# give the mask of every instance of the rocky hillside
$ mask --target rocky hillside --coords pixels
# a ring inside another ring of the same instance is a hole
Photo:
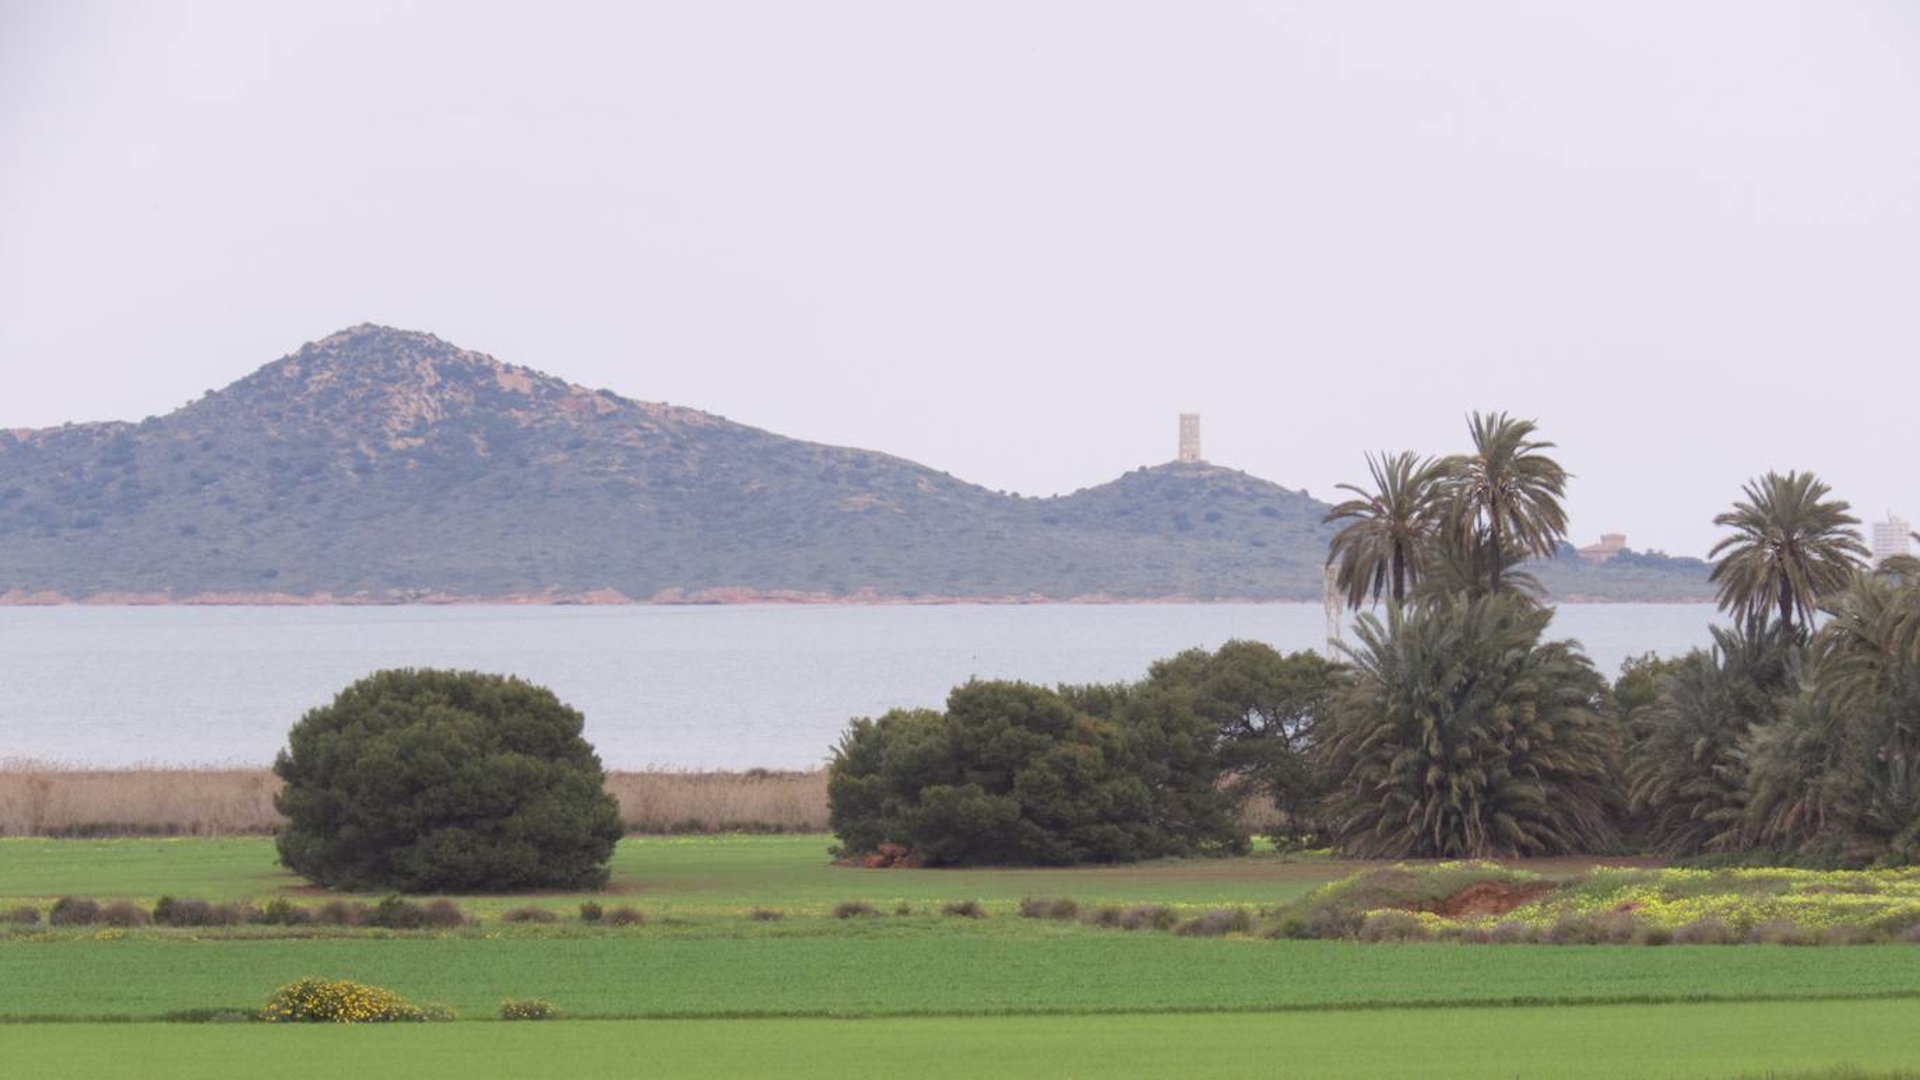
[[[1242,473],[1203,464],[1145,467],[1099,487],[1045,500],[1002,495],[891,455],[792,440],[701,412],[596,392],[417,333],[364,325],[327,337],[163,418],[0,433],[0,600],[323,600],[379,602],[468,599],[699,601],[762,598],[1074,598],[1315,599],[1327,534],[1319,501]],[[1648,598],[1675,598],[1699,576],[1697,562],[1629,589]]]

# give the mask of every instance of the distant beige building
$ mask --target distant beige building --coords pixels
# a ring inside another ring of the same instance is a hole
[[[1910,522],[1889,514],[1885,520],[1873,523],[1871,529],[1872,563],[1877,566],[1890,558],[1907,555],[1913,528]]]
[[[1596,563],[1606,563],[1627,548],[1627,538],[1625,534],[1602,534],[1598,543],[1577,548],[1577,553],[1583,560]]]
[[[1178,461],[1186,463],[1196,463],[1201,461],[1200,426],[1200,418],[1198,413],[1181,413],[1179,417]]]

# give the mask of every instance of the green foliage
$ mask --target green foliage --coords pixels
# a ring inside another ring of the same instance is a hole
[[[100,909],[99,903],[90,897],[70,896],[61,896],[55,901],[50,910],[48,920],[52,926],[90,925],[98,920]]]
[[[1090,701],[1092,694],[1070,690],[1067,695],[1030,684],[973,681],[951,692],[945,713],[896,711],[876,720],[857,719],[837,747],[829,771],[830,821],[845,853],[862,854],[889,843],[902,846],[928,865],[1114,862],[1189,851],[1231,827],[1223,796],[1203,792],[1188,764],[1205,769],[1212,759],[1201,722],[1188,711],[1142,707],[1108,719],[1075,708],[1075,700]]]
[[[1811,473],[1789,472],[1783,476],[1772,472],[1745,485],[1743,499],[1730,511],[1716,516],[1714,524],[1735,530],[1712,547],[1708,558],[1717,560],[1711,575],[1722,608],[1750,621],[1776,615],[1780,622],[1806,626],[1824,598],[1846,587],[1853,572],[1870,553],[1853,527],[1859,524],[1846,501],[1825,498],[1831,489]]]
[[[538,1021],[556,1019],[559,1015],[559,1011],[551,1002],[537,998],[509,999],[501,1003],[499,1014],[501,1020],[510,1021]]]
[[[1146,679],[1131,690],[1134,701],[1160,704],[1160,716],[1190,713],[1203,721],[1214,760],[1193,753],[1178,772],[1193,779],[1192,801],[1206,804],[1226,780],[1226,791],[1236,798],[1265,797],[1285,816],[1289,835],[1304,836],[1318,831],[1312,811],[1325,786],[1308,759],[1318,721],[1324,714],[1340,673],[1340,666],[1309,650],[1284,655],[1264,643],[1233,639],[1212,653],[1194,648],[1153,664]],[[1175,759],[1162,752],[1154,756],[1171,764]]]
[[[1643,734],[1631,751],[1629,795],[1633,808],[1646,815],[1647,842],[1665,854],[1682,855],[1735,849],[1745,842],[1743,823],[1748,796],[1747,745],[1751,732],[1776,722],[1805,653],[1805,636],[1790,626],[1751,620],[1738,629],[1712,628],[1715,646],[1688,654],[1661,679],[1659,698],[1647,709]]]
[[[578,911],[580,920],[584,923],[597,923],[603,920],[604,910],[599,903],[592,901],[587,901],[580,904]]]
[[[420,1009],[408,1003],[399,995],[386,989],[345,980],[328,980],[305,978],[276,989],[260,1013],[260,1019],[269,1022],[373,1023],[419,1021],[426,1018]]]
[[[311,711],[295,725],[273,768],[285,784],[275,804],[290,821],[277,840],[284,865],[320,884],[347,889],[494,891],[537,887],[580,888],[604,884],[607,862],[622,830],[598,757],[581,736],[582,717],[546,690],[512,678],[468,672],[398,670],[379,672],[343,690],[330,705]]]
[[[1367,465],[1372,477],[1372,491],[1345,483],[1337,486],[1358,496],[1329,508],[1325,522],[1347,521],[1330,541],[1327,563],[1336,567],[1336,582],[1348,605],[1355,610],[1386,595],[1398,603],[1407,600],[1409,588],[1422,578],[1433,538],[1443,513],[1448,471],[1444,464],[1406,452],[1376,457],[1367,454]]]
[[[1514,599],[1498,597],[1425,603],[1410,609],[1390,605],[1386,622],[1364,615],[1355,630],[1360,643],[1348,651],[1354,677],[1335,695],[1315,754],[1331,785],[1325,811],[1333,839],[1344,852],[1364,857],[1475,857],[1603,850],[1613,843],[1614,788],[1608,769],[1619,726],[1601,711],[1605,684],[1574,644],[1541,641],[1552,614]]]

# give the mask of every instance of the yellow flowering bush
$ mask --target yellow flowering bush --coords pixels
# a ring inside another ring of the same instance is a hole
[[[308,977],[284,986],[274,992],[261,1014],[261,1019],[268,1022],[323,1022],[346,1023],[406,1022],[425,1019],[423,1012],[392,991],[347,980],[326,980]]]

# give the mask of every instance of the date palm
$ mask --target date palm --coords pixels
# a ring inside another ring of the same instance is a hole
[[[1533,438],[1538,426],[1532,421],[1511,418],[1505,413],[1475,413],[1469,419],[1474,451],[1448,460],[1452,491],[1462,517],[1486,534],[1489,551],[1499,553],[1514,550],[1527,557],[1550,557],[1566,532],[1567,522],[1562,504],[1568,473],[1545,452],[1556,444]],[[1489,593],[1500,593],[1505,559],[1495,558],[1487,561]]]
[[[1541,640],[1553,613],[1512,597],[1494,595],[1476,599],[1440,598],[1410,607],[1389,604],[1385,622],[1365,614],[1356,623],[1357,645],[1345,651],[1352,673],[1336,693],[1320,728],[1315,756],[1332,785],[1323,811],[1335,845],[1346,854],[1369,858],[1472,858],[1604,850],[1613,840],[1611,762],[1618,726],[1598,708],[1605,684],[1574,644]]]
[[[1709,579],[1717,585],[1719,607],[1748,619],[1775,611],[1783,624],[1808,623],[1823,597],[1842,590],[1869,553],[1853,526],[1860,524],[1845,501],[1827,498],[1831,489],[1812,474],[1791,471],[1784,475],[1772,472],[1743,486],[1745,498],[1714,519],[1714,524],[1734,529],[1708,552],[1715,564]]]
[[[1332,507],[1324,522],[1347,521],[1331,540],[1327,565],[1337,565],[1336,581],[1350,607],[1357,609],[1370,599],[1377,603],[1384,593],[1400,603],[1423,574],[1423,552],[1435,527],[1442,469],[1432,458],[1422,459],[1410,451],[1376,457],[1369,454],[1366,461],[1372,478],[1372,491],[1348,484],[1337,486],[1357,496]]]

